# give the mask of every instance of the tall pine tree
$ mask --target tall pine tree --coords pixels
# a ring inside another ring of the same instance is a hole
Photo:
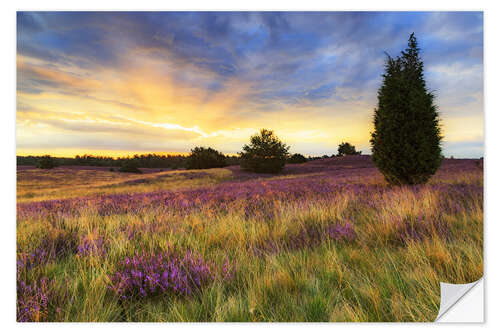
[[[397,58],[388,57],[383,78],[383,83],[378,92],[378,106],[375,110],[374,117],[374,130],[371,134],[372,160],[390,184],[416,184],[425,183],[436,171],[442,162],[441,147],[441,133],[437,108],[434,103],[434,95],[427,91],[426,85],[423,75],[423,63],[419,56],[419,50],[416,39],[412,32],[408,42],[408,48]]]

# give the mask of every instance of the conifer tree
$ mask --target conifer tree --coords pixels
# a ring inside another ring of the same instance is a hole
[[[437,108],[434,102],[434,95],[427,91],[423,73],[423,63],[420,58],[418,45],[413,32],[409,38],[407,49],[397,58],[393,58],[388,55],[382,85],[378,92],[378,105],[374,113],[374,130],[371,134],[372,160],[390,184],[416,184],[425,183],[436,171],[442,162],[441,145],[442,139]]]

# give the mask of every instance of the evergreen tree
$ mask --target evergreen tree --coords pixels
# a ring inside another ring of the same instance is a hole
[[[442,162],[441,145],[441,133],[437,108],[434,103],[434,95],[427,90],[423,74],[423,63],[419,56],[419,50],[416,39],[412,32],[408,42],[408,47],[398,58],[392,58],[388,55],[382,85],[378,92],[378,106],[375,110],[374,117],[374,130],[371,134],[372,160],[390,184],[416,184],[425,183],[436,171]]]

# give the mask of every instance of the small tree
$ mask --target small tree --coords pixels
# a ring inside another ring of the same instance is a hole
[[[240,154],[241,160],[241,166],[243,169],[259,173],[277,173],[282,170],[289,155],[288,151],[290,147],[280,141],[278,137],[274,135],[273,130],[261,129],[259,134],[254,135],[250,139],[250,145],[244,145],[243,150]]]
[[[39,158],[36,164],[36,167],[42,169],[51,169],[57,166],[57,164],[56,160],[49,155],[44,155]]]
[[[137,167],[139,167],[139,163],[136,159],[128,158],[122,162],[121,167],[117,170],[120,172],[140,173],[142,173],[142,171]]]
[[[434,95],[427,91],[426,85],[423,75],[423,63],[420,58],[416,39],[413,33],[409,36],[408,47],[400,56],[394,59],[388,56],[382,85],[378,92],[378,106],[375,110],[374,117],[374,130],[371,134],[372,160],[390,184],[417,184],[426,182],[436,171],[440,166],[442,159],[440,143],[442,139],[439,123],[437,108],[434,104]]]
[[[225,155],[212,148],[195,147],[187,158],[186,165],[187,169],[197,169],[218,168],[223,167],[227,165]]]
[[[361,153],[361,151],[357,151],[355,150],[355,146],[347,142],[342,142],[338,147],[338,154],[337,156],[356,155],[360,155]]]
[[[302,155],[303,154],[295,153],[289,158],[288,162],[292,164],[299,164],[307,162],[307,158]]]

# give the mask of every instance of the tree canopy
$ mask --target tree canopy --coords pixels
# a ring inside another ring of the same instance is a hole
[[[371,135],[372,160],[390,184],[417,184],[426,182],[436,171],[440,165],[442,159],[441,150],[441,133],[437,108],[434,102],[434,95],[427,90],[423,69],[423,63],[419,55],[419,50],[416,38],[413,33],[409,37],[407,50],[401,52],[400,57],[392,58],[388,54],[383,77],[383,82],[378,92],[378,104],[373,116],[374,130]]]

